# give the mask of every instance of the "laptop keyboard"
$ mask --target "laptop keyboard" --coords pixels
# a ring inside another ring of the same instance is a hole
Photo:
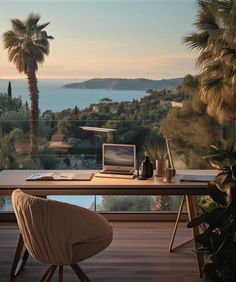
[[[131,171],[116,171],[108,170],[104,170],[99,173],[106,174],[110,174],[125,175],[131,175],[135,174]]]
[[[114,174],[103,173],[99,172],[101,173],[97,173],[96,172],[95,177],[108,178],[114,178],[127,179],[131,179],[135,178],[135,175],[133,174],[119,174],[115,173],[117,174],[113,173]]]

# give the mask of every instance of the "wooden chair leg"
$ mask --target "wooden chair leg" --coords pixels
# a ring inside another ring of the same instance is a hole
[[[57,268],[58,267],[54,265],[50,265],[49,267],[41,279],[40,282],[50,282]]]
[[[59,266],[59,282],[63,282],[63,266]]]
[[[187,195],[189,196],[186,196],[187,209],[189,220],[190,221],[197,216],[197,212],[196,207],[194,196],[193,196]],[[196,248],[197,250],[200,246],[200,244],[195,240],[198,235],[200,234],[199,226],[195,226],[197,227],[193,227],[192,230],[194,241],[195,250]],[[204,259],[203,255],[199,254],[197,254],[197,258],[198,264],[199,269],[200,277],[202,277],[202,268],[204,264]]]
[[[47,277],[46,278],[45,282],[50,282],[57,268],[57,264],[56,266],[54,265],[53,264],[49,272]]]
[[[23,238],[21,234],[20,235],[18,241],[18,242],[14,258],[11,269],[10,275],[12,278],[16,276],[17,272],[15,271],[20,268],[19,267],[18,265],[20,260],[21,253],[24,246]]]
[[[15,276],[23,269],[26,263],[29,256],[28,250],[26,249],[22,258],[19,262],[16,269],[15,274]]]
[[[72,264],[71,267],[77,275],[81,281],[82,282],[91,282],[91,281],[83,271],[78,265],[79,264]]]
[[[72,264],[71,267],[79,278],[81,282],[86,282],[86,280],[85,280],[83,275],[78,269],[76,266],[78,265],[76,264]]]
[[[50,271],[53,266],[54,265],[50,265],[44,274],[40,281],[40,282],[44,282],[48,275]]]

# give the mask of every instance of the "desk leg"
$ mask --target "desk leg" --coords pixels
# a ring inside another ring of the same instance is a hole
[[[177,246],[173,247],[173,245],[175,238],[176,234],[180,219],[184,205],[186,201],[186,196],[184,196],[186,195],[182,196],[181,204],[180,205],[177,216],[175,223],[174,229],[172,235],[171,240],[169,246],[169,252],[172,252],[177,248],[184,245],[193,240],[192,238],[187,241],[182,243]]]
[[[27,261],[29,254],[27,250],[25,250],[25,252],[22,258],[22,260],[20,260],[21,255],[24,244],[23,239],[21,233],[18,240],[18,242],[14,258],[12,265],[12,266],[11,270],[10,275],[12,278],[16,276],[23,268]]]
[[[186,197],[187,209],[189,221],[190,221],[197,216],[197,212],[195,203],[195,199],[194,196],[187,195]],[[199,227],[197,226],[192,228],[194,243],[195,250],[196,248],[197,250],[200,246],[200,244],[195,240],[196,238],[200,233]],[[197,254],[197,258],[199,270],[200,276],[202,279],[202,268],[204,264],[204,259],[203,255]]]

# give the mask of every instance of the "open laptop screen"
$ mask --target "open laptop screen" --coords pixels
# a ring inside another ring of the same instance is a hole
[[[134,170],[135,168],[136,154],[135,145],[117,144],[103,144],[103,169],[112,170]]]

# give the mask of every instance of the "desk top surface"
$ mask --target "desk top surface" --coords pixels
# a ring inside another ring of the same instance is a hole
[[[91,181],[48,181],[44,180],[34,181],[26,181],[25,179],[33,173],[64,172],[61,170],[4,170],[0,172],[0,195],[10,195],[14,189],[20,188],[32,194],[40,195],[61,194],[86,194],[90,195],[94,194],[109,195],[107,194],[114,195],[131,194],[135,195],[160,194],[180,195],[183,194],[207,194],[207,182],[182,182],[180,180],[183,175],[216,175],[218,171],[212,170],[179,170],[171,183],[167,183],[163,182],[163,178],[157,177],[155,176],[147,180],[129,179],[103,178],[93,177]],[[83,172],[97,172],[91,170],[89,171],[80,171]],[[77,172],[74,170],[69,170],[66,172]]]

